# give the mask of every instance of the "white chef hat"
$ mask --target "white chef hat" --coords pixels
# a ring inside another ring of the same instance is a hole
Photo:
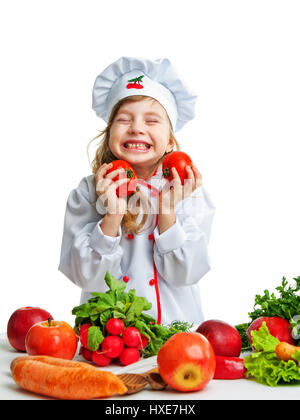
[[[138,95],[148,96],[157,100],[165,109],[169,117],[174,131],[178,131],[190,120],[194,118],[194,110],[197,97],[189,91],[180,79],[170,61],[166,58],[152,60],[130,57],[122,57],[111,64],[96,78],[93,89],[93,108],[97,115],[107,122],[114,106],[118,101],[129,96]]]

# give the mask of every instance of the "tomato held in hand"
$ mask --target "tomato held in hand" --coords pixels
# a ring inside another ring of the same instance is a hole
[[[186,170],[186,166],[190,166],[192,169],[193,163],[190,157],[186,153],[179,151],[175,151],[166,155],[163,161],[162,166],[163,176],[170,181],[172,181],[173,177],[172,171],[172,167],[175,167],[181,180],[182,185],[184,185],[184,179],[188,179],[188,175]]]
[[[137,176],[134,170],[131,165],[127,162],[123,160],[116,160],[112,162],[111,161],[112,166],[107,172],[107,174],[115,170],[123,168],[125,170],[125,174],[124,177],[120,174],[119,174],[114,178],[113,179],[114,182],[124,178],[126,176],[131,180],[127,183],[123,184],[119,187],[117,188],[116,193],[118,197],[126,197],[134,193],[136,188],[137,182]]]
[[[30,328],[26,336],[25,345],[27,353],[32,356],[37,355],[43,355],[72,360],[75,355],[77,348],[77,337],[75,332],[69,324],[63,321],[53,321],[49,319],[48,321],[37,323]]]

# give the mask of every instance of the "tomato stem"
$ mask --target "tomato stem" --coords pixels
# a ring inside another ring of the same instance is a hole
[[[126,169],[126,173],[128,178],[132,178],[133,176],[133,171],[130,169]]]
[[[164,177],[169,177],[170,175],[170,170],[168,166],[166,169],[165,167],[165,170],[163,172]]]

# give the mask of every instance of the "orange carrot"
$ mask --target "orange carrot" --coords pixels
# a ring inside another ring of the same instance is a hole
[[[121,380],[111,372],[98,370],[98,368],[83,362],[78,362],[46,356],[22,356],[13,360],[10,366],[13,378],[18,385],[24,389],[32,392],[60,399],[71,400],[85,400],[104,397],[109,397],[115,394],[123,394],[127,392],[127,389]]]
[[[286,342],[280,342],[276,347],[275,352],[277,356],[280,360],[288,361],[289,360],[293,360],[292,355],[295,351],[300,351],[300,347],[298,347],[291,345]]]

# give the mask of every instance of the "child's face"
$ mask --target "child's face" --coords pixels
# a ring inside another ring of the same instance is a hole
[[[136,171],[138,175],[144,175],[151,170],[158,160],[163,156],[165,152],[171,150],[174,144],[173,140],[170,137],[170,127],[168,117],[164,108],[155,100],[146,99],[141,101],[124,103],[120,108],[112,124],[110,131],[109,147],[112,153],[119,159],[125,160],[131,164]]]

